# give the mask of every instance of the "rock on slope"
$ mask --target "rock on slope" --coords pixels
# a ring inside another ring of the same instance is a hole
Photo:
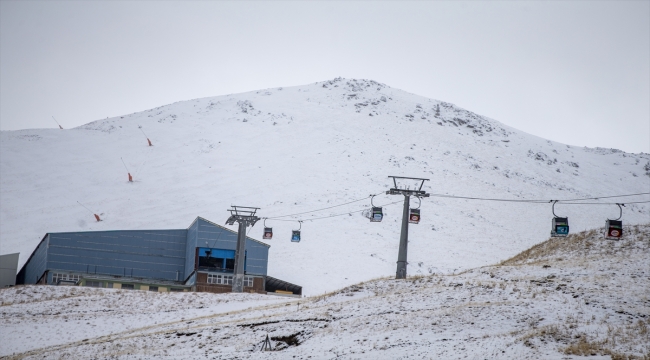
[[[418,96],[372,81],[339,78],[315,84],[184,101],[129,115],[95,121],[75,129],[3,131],[0,135],[0,253],[20,252],[21,267],[46,232],[130,229],[186,228],[197,215],[219,223],[226,220],[230,205],[261,206],[260,215],[267,217],[304,212],[362,199],[346,206],[281,219],[303,221],[301,244],[289,243],[290,232],[299,226],[298,221],[266,221],[275,234],[270,252],[269,274],[303,286],[305,294],[318,294],[372,278],[394,274],[399,239],[401,204],[386,205],[384,222],[371,224],[360,214],[370,206],[368,194],[383,194],[390,184],[387,175],[431,178],[424,189],[432,193],[499,198],[561,199],[650,192],[650,154],[629,154],[618,150],[580,148],[556,143],[526,134],[451,104]],[[550,205],[474,201],[432,197],[422,201],[422,222],[410,229],[409,274],[443,273],[492,263],[511,256],[548,237],[551,217]],[[615,206],[558,205],[555,212],[569,217],[574,231],[596,227],[619,214]],[[623,220],[628,224],[644,223],[650,215],[648,203],[626,206]],[[375,204],[389,204],[403,199],[384,195],[376,196]],[[99,224],[77,201],[102,216]],[[261,238],[261,224],[250,230],[250,236]],[[121,157],[135,180],[130,184]],[[140,125],[155,146],[148,147]],[[649,198],[610,199],[615,203]],[[308,221],[338,213],[344,216]]]
[[[214,308],[220,314],[203,316],[190,316],[205,294],[197,294],[182,322],[177,320],[179,313],[151,315],[158,324],[84,340],[78,338],[65,344],[15,354],[27,358],[58,357],[85,358],[91,355],[106,358],[158,358],[164,356],[176,358],[240,359],[259,358],[263,340],[269,335],[276,351],[263,354],[268,359],[309,359],[447,358],[560,359],[597,355],[617,359],[647,358],[650,354],[650,305],[647,290],[650,286],[647,256],[650,249],[650,225],[625,227],[625,238],[619,241],[603,240],[602,228],[544,242],[498,265],[475,268],[456,275],[432,275],[412,277],[407,280],[380,279],[354,285],[326,295],[276,304],[264,304],[244,310],[225,313]],[[59,316],[69,319],[70,323],[59,322],[63,330],[70,326],[83,328],[107,315],[97,311],[80,312],[76,307],[60,306],[57,300],[44,304],[26,301],[20,309],[39,309],[47,320]],[[25,327],[40,322],[37,318],[16,312],[17,304],[3,307],[2,328],[11,330],[17,317]],[[23,293],[44,288],[31,286],[1,291],[3,301],[9,301]],[[112,298],[127,296],[130,301],[137,301],[133,291],[91,289]],[[221,306],[241,294],[212,295]],[[130,304],[117,302],[114,310],[119,314]],[[139,296],[149,299],[166,295],[143,293]],[[83,303],[85,295],[78,293],[78,301]],[[177,311],[178,305],[170,304],[172,310]],[[38,347],[38,337],[31,342]],[[55,308],[58,314],[47,313]]]

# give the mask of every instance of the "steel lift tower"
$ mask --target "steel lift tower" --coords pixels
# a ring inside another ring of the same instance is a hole
[[[232,209],[227,210],[232,214],[226,221],[226,225],[234,225],[235,221],[239,225],[234,267],[234,275],[232,287],[232,292],[243,293],[243,288],[245,255],[246,233],[246,228],[249,226],[253,226],[260,218],[255,215],[259,208],[238,206],[232,206]]]
[[[407,261],[408,239],[409,213],[410,213],[410,197],[415,196],[419,198],[424,197],[428,197],[431,195],[422,190],[423,185],[425,181],[429,181],[429,179],[413,178],[408,177],[388,176],[393,179],[394,187],[390,189],[385,193],[388,195],[403,195],[404,199],[403,214],[398,257],[396,275],[396,279],[405,279],[407,274]],[[420,182],[419,188],[415,189],[403,188],[398,187],[396,179],[414,180]]]

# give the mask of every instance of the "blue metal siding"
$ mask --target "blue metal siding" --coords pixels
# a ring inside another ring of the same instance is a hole
[[[53,272],[57,271],[84,274],[110,275],[178,281],[183,281],[192,274],[195,264],[196,247],[207,247],[217,249],[236,250],[237,233],[198,217],[187,230],[147,230],[50,233],[45,236],[19,274],[26,284],[36,283],[46,270]],[[257,275],[266,275],[268,266],[268,245],[247,237],[246,244],[246,273]]]
[[[43,274],[46,269],[47,255],[49,235],[46,235],[43,240],[38,246],[31,257],[25,265],[25,276],[24,280],[25,284],[35,284]]]
[[[246,274],[262,275],[266,276],[268,267],[268,247],[257,242],[247,237],[246,246]]]
[[[215,225],[200,218],[197,221],[198,225],[197,242],[197,247],[205,247],[219,249],[236,250],[237,238],[237,232],[233,232],[229,230]]]
[[[184,269],[185,269],[183,280],[190,275],[194,271],[195,265],[195,255],[196,253],[197,241],[198,223],[200,219],[198,217],[187,230],[186,247],[186,253]]]
[[[183,280],[185,275],[184,271],[185,259],[185,247],[187,239],[187,230],[133,230],[131,231],[108,231],[49,234],[50,239],[47,266],[48,270],[57,270],[105,275],[128,276],[170,280]]]
[[[237,233],[213,224],[199,217],[193,225],[198,225],[197,242],[197,247],[207,247],[217,249],[236,250],[237,238]],[[247,237],[246,244],[246,271],[249,274],[262,275],[267,275],[268,261],[268,246]],[[194,262],[194,258],[192,258],[192,266]],[[192,249],[193,255],[195,250]]]

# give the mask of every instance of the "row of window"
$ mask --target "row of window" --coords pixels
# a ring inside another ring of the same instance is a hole
[[[207,274],[207,283],[212,284],[233,285],[233,275],[215,274]],[[244,287],[253,287],[253,277],[249,276],[244,276]]]
[[[80,276],[78,275],[67,274],[59,273],[53,273],[52,278],[53,283],[57,283],[62,280],[65,281],[72,281],[77,282],[80,280]]]

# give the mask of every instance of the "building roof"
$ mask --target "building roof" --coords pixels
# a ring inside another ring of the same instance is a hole
[[[213,225],[220,228],[235,234],[237,234],[237,232],[215,223],[202,217],[198,216],[190,225],[188,228],[192,226],[198,219],[200,219]],[[247,236],[245,239],[250,240],[265,246],[269,249],[271,245],[265,243],[258,240],[256,240]]]
[[[302,295],[302,287],[273,277],[266,275],[266,283],[265,287],[267,292],[274,292],[277,290],[290,291],[296,295]]]

